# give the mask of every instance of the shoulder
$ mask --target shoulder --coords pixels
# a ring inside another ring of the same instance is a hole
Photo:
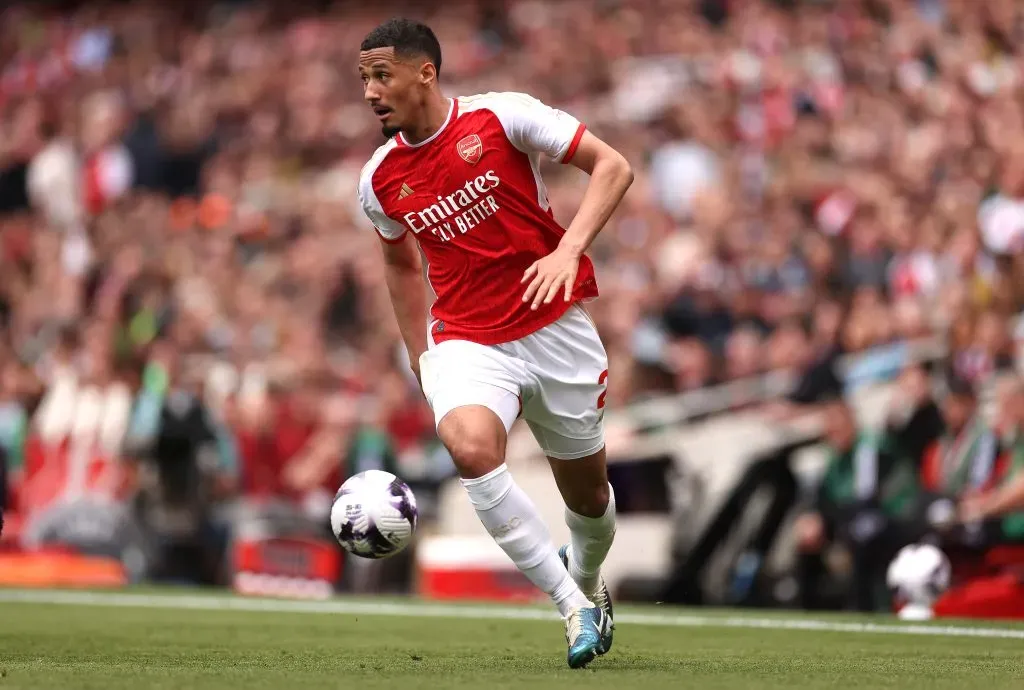
[[[493,112],[506,111],[535,107],[542,104],[539,100],[527,94],[518,92],[489,92],[480,94],[458,98],[460,114],[481,110],[489,110]]]
[[[388,140],[385,144],[377,148],[374,153],[360,171],[358,187],[358,192],[361,200],[366,200],[375,195],[374,190],[374,180],[377,175],[378,171],[381,171],[388,157],[397,147],[397,141],[393,138]]]
[[[405,227],[390,218],[381,202],[381,198],[393,198],[394,186],[401,185],[400,176],[394,173],[394,166],[388,166],[389,155],[397,148],[397,142],[393,139],[378,148],[361,170],[357,190],[359,202],[365,214],[381,236],[387,241],[395,241],[401,238],[405,231]]]
[[[570,158],[582,134],[582,124],[569,114],[551,107],[528,94],[516,92],[491,92],[459,99],[459,112],[461,117],[478,112],[490,112],[500,123],[510,142],[519,150],[529,153],[544,153],[557,160],[565,162]]]
[[[487,112],[498,118],[506,129],[542,117],[547,107],[539,100],[525,93],[513,92],[490,92],[466,97],[459,97],[459,117],[466,116],[475,113]]]

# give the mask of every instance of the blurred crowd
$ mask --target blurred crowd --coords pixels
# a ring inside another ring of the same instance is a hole
[[[1002,562],[995,558],[999,548],[1024,544],[1024,377],[1005,374],[996,378],[991,413],[986,415],[974,385],[967,379],[951,375],[936,389],[925,367],[914,365],[904,369],[882,429],[861,429],[852,408],[840,397],[822,403],[828,462],[812,499],[795,521],[800,602],[805,609],[831,605],[862,610],[892,610],[891,592],[887,586],[887,571],[897,552],[908,544],[930,542],[940,546],[952,561],[954,584],[1020,568],[1024,550],[1014,549]],[[846,570],[846,588],[828,587],[829,576]]]
[[[393,455],[428,475],[435,452],[431,418],[407,369],[384,284],[376,237],[359,213],[354,191],[359,170],[382,138],[364,103],[354,68],[359,41],[377,22],[403,10],[432,24],[444,47],[442,82],[450,94],[522,90],[574,114],[633,161],[638,181],[593,248],[602,296],[592,307],[611,358],[610,405],[661,392],[689,390],[780,369],[806,370],[835,356],[933,336],[946,344],[956,376],[972,383],[1016,364],[1024,288],[1024,7],[1013,0],[458,0],[420,6],[350,2],[141,2],[4,5],[0,28],[0,444],[18,458],[30,417],[43,409],[55,439],[72,427],[82,388],[97,387],[116,398],[117,420],[103,423],[131,439],[146,435],[145,398],[202,405],[225,477],[223,490],[305,496],[336,486],[339,469],[330,451],[377,433]],[[586,177],[551,167],[546,177],[556,217],[567,224],[581,199]]]

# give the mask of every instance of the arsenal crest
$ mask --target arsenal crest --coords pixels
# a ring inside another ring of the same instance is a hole
[[[483,153],[482,141],[478,135],[474,134],[461,139],[457,144],[457,150],[459,154],[465,161],[471,165],[476,165],[479,161]]]

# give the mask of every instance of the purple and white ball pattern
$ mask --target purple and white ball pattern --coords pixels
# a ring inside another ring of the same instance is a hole
[[[389,557],[400,551],[408,544],[416,529],[418,514],[415,498],[408,486],[393,474],[377,470],[369,470],[353,476],[346,480],[336,494],[331,512],[331,524],[333,532],[339,542],[349,553],[363,558],[378,559]]]

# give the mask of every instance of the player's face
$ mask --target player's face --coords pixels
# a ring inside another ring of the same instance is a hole
[[[393,48],[386,47],[361,52],[359,58],[359,71],[364,87],[364,99],[368,102],[381,124],[384,136],[391,137],[413,124],[412,120],[422,104],[426,86],[424,70],[412,62],[397,58]]]

